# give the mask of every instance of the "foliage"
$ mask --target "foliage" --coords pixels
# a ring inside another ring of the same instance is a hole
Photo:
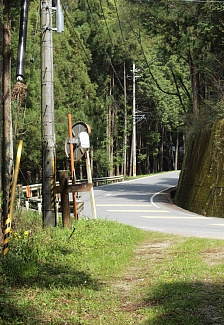
[[[89,124],[92,130],[91,137],[91,146],[101,152],[96,158],[102,161],[94,161],[94,176],[105,175],[109,172],[120,172],[126,163],[128,169],[130,165],[132,141],[132,108],[133,94],[132,65],[134,60],[140,77],[136,79],[136,108],[145,118],[141,125],[137,120],[137,152],[141,153],[137,159],[137,171],[146,173],[164,169],[163,162],[168,159],[169,168],[174,168],[171,155],[164,156],[164,150],[171,152],[178,135],[183,146],[186,119],[192,123],[200,110],[214,119],[224,113],[221,108],[223,90],[222,55],[222,17],[223,4],[219,2],[197,2],[151,1],[108,1],[104,0],[70,1],[62,0],[65,20],[65,31],[61,34],[53,33],[54,63],[54,82],[55,126],[57,149],[57,168],[65,164],[64,142],[67,134],[67,116],[69,112],[74,122],[82,120]],[[20,137],[24,138],[24,151],[22,157],[23,174],[32,170],[32,179],[38,180],[41,167],[41,122],[40,118],[41,102],[40,69],[40,15],[39,1],[33,0],[30,4],[27,45],[25,83],[27,87],[27,97],[19,109],[16,102],[12,104],[14,120],[15,140]],[[12,17],[12,80],[15,80],[18,35],[19,9],[17,4],[12,3],[11,13]],[[160,134],[155,148],[155,143],[149,141],[148,133]],[[124,148],[128,149],[125,161]],[[106,167],[99,169],[99,164]],[[146,160],[140,158],[146,155]]]

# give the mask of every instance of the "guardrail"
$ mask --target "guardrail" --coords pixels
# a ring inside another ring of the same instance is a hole
[[[33,209],[38,210],[41,214],[42,206],[42,184],[33,184],[31,185],[23,186],[19,185],[17,186],[19,194],[19,197],[23,196],[20,200],[26,208],[27,209]],[[94,178],[93,177],[92,182],[94,186],[98,186],[107,184],[111,183],[120,182],[124,181],[124,176],[122,175],[118,175],[120,176],[115,176],[98,178]],[[80,196],[77,192],[77,202],[79,202],[77,207],[79,211],[83,210],[83,203],[80,199]],[[84,179],[80,180],[76,180],[77,185],[78,184],[83,184],[88,183],[88,179]],[[60,212],[60,201],[58,196],[57,199],[57,208]],[[69,185],[71,185],[73,180],[69,180]],[[56,186],[58,186],[60,182],[56,182]],[[71,202],[72,204],[72,199]]]
[[[33,185],[22,186],[22,191],[25,195],[27,197],[41,197],[42,188],[42,184],[31,184]],[[124,176],[123,175],[119,175],[119,176],[106,177],[98,178],[93,178],[92,180],[92,184],[93,182],[94,186],[98,186],[107,184],[111,183],[120,182],[124,180]],[[76,183],[79,184],[83,184],[88,183],[88,180],[87,179],[84,179],[80,180],[76,180]],[[72,183],[71,179],[69,182],[69,185],[73,184]],[[57,187],[59,183],[60,182],[56,182]]]

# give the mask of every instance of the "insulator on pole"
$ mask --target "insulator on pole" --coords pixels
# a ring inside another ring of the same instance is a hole
[[[17,63],[17,67],[16,74],[17,80],[21,81],[23,79],[24,75],[25,58],[26,46],[27,30],[28,20],[28,16],[29,0],[22,0],[21,3],[20,23],[19,42],[18,48]]]

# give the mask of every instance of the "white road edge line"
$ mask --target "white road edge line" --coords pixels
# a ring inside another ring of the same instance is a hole
[[[169,189],[173,188],[175,186],[171,186],[169,187],[164,189],[152,195],[150,199],[150,203],[155,207],[159,209],[161,208],[155,203],[154,202],[154,198],[158,195],[168,190]]]
[[[196,217],[184,216],[185,217],[179,216],[152,216],[154,215],[150,216],[145,216],[143,215],[139,217],[144,218],[152,219],[150,218],[154,219],[152,218],[161,219],[177,219],[181,221],[181,220],[185,219],[190,220],[194,219],[194,220],[198,219],[196,220],[203,220],[207,218],[202,216],[200,217],[201,216]],[[159,210],[158,212],[160,212]]]
[[[108,209],[104,211],[109,212],[124,212],[137,213],[141,212],[148,213],[158,213],[156,212],[161,213],[159,212],[166,213],[170,213],[169,211],[165,210],[137,210],[121,209]]]

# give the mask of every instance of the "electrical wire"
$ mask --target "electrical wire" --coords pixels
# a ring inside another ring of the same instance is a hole
[[[65,14],[66,18],[69,23],[71,28],[72,28],[72,31],[79,42],[78,45],[80,45],[82,50],[85,55],[85,57],[90,65],[91,67],[92,63],[92,60],[87,52],[82,40],[79,36],[74,27],[68,14],[65,6],[63,2],[61,4]]]
[[[124,88],[117,73],[115,68],[112,62],[112,59],[111,59],[109,54],[108,53],[106,48],[104,44],[104,49],[105,53],[109,60],[110,64],[117,79],[120,86],[124,93]],[[91,16],[91,18],[97,29],[99,32],[99,26],[98,22],[96,22],[93,16],[91,8],[89,4],[89,2],[90,1],[86,0],[87,5]],[[106,21],[104,13],[102,6],[101,0],[100,1],[102,13],[104,17],[105,22]],[[112,45],[113,44],[112,39],[110,35],[110,32],[109,35]],[[109,29],[107,23],[106,24],[108,31],[109,33]]]
[[[104,20],[107,30],[111,43],[112,45],[113,43],[113,42],[109,29],[105,15],[104,10],[102,4],[102,0],[99,0],[101,9],[103,16]],[[87,1],[88,3],[88,0]]]
[[[118,19],[119,29],[120,29],[122,38],[125,51],[127,54],[127,50],[125,44],[126,43],[124,37],[121,25],[121,21],[119,15],[118,8],[116,0],[114,0],[115,7],[116,11],[117,19]]]
[[[139,36],[137,36],[135,31],[129,19],[127,19],[128,23],[133,34],[136,38],[136,39],[140,46],[144,59],[145,62],[147,66],[149,73],[152,78],[152,79],[155,83],[158,89],[162,92],[166,94],[174,96],[178,96],[178,94],[177,92],[173,93],[174,92],[169,92],[165,90],[161,87],[159,83],[152,72],[152,71],[148,62],[143,46],[141,40],[141,36],[139,31]]]
[[[93,70],[97,71],[97,69],[92,60],[89,56],[83,44],[82,40],[79,36],[74,27],[68,14],[65,6],[63,2],[61,3],[64,11],[66,18],[69,23],[75,36],[78,40],[84,53],[86,58]],[[111,65],[114,72],[119,81],[119,83],[123,91],[124,91],[123,85],[121,83],[114,67],[111,59],[104,46],[105,55],[106,54],[110,62],[110,66]],[[91,18],[94,22],[94,20],[91,9],[88,2],[88,8],[90,12]],[[112,100],[116,107],[119,108],[119,106],[114,98],[112,96]],[[97,84],[97,78],[95,77],[95,81]],[[98,26],[97,24],[97,28],[98,30]],[[94,75],[95,76],[95,73]]]

